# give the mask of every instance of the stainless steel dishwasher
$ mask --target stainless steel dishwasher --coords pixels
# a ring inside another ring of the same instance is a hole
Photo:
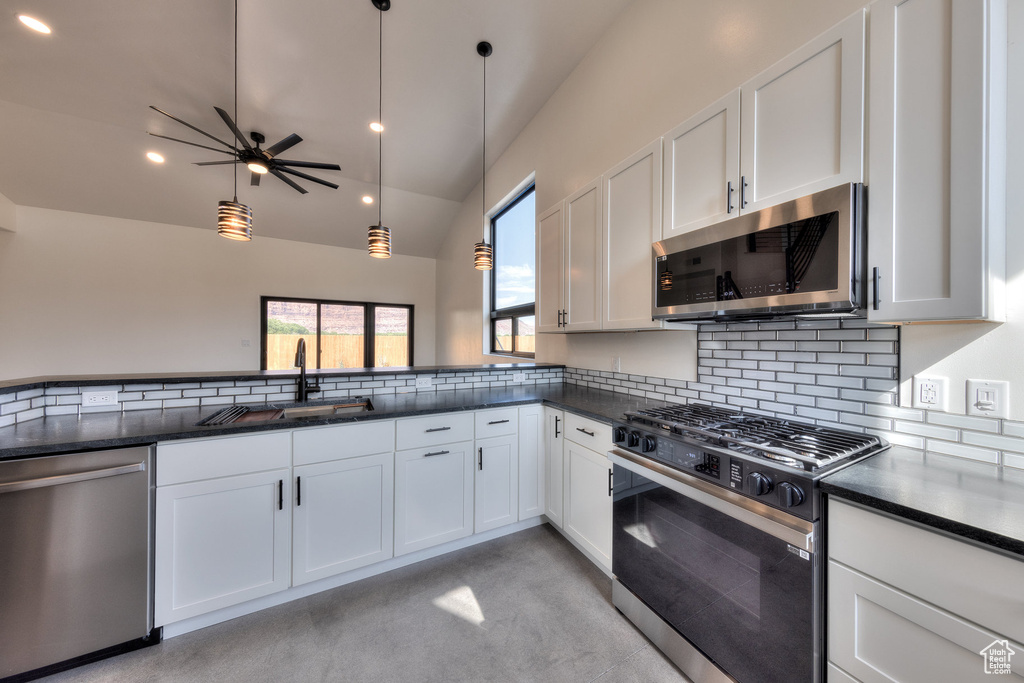
[[[153,631],[151,602],[152,558],[151,548],[153,467],[152,447],[146,446],[5,461],[0,462],[0,679],[26,673],[50,673],[70,665],[140,647],[160,637]]]

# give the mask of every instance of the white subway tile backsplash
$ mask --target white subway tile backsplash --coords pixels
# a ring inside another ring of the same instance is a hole
[[[1008,436],[1013,436],[1021,438],[1024,438],[1024,423],[1016,422],[1004,421],[1002,425],[1002,433]]]
[[[39,418],[44,417],[45,411],[44,407],[37,407],[17,413],[15,416],[18,423],[25,422]]]
[[[988,450],[964,445],[960,444],[930,439],[926,439],[926,449],[929,451],[995,464],[999,462],[999,455],[998,451]]]
[[[949,441],[958,441],[960,437],[960,433],[957,429],[902,420],[896,420],[894,423],[894,429],[899,432],[917,435],[935,439],[941,439]]]
[[[16,400],[20,401],[24,400],[28,400],[43,396],[44,392],[44,388],[36,388],[27,390],[16,392]]]
[[[973,431],[978,431],[996,433],[1000,432],[999,426],[1000,421],[996,419],[952,414],[930,410],[925,412],[929,423],[945,425]]]
[[[978,432],[964,431],[961,439],[963,443],[1006,451],[1011,451],[1019,453],[1024,453],[1024,440],[1008,436],[1000,436],[982,432]]]

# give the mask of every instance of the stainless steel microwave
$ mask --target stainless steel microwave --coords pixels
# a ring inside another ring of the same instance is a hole
[[[652,315],[655,319],[699,321],[762,320],[794,315],[819,317],[864,316],[865,303],[865,191],[863,185],[849,183],[654,243],[654,290]]]

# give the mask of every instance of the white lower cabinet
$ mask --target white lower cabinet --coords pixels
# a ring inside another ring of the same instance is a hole
[[[474,481],[475,453],[472,440],[395,452],[395,555],[398,556],[468,536],[473,533],[474,509]]]
[[[828,652],[830,681],[893,682],[988,681],[986,650],[1007,647],[1019,654],[1024,648],[1024,562],[831,498],[828,507],[829,560],[828,567]],[[1014,662],[1013,671],[1000,680],[1022,681],[1022,667]]]
[[[546,464],[544,434],[544,407],[538,404],[519,407],[518,412],[519,427],[518,442],[518,520],[525,520],[545,513],[546,487]]]
[[[546,497],[545,514],[550,522],[558,528],[562,528],[563,522],[563,460],[564,412],[556,408],[544,407],[544,443],[546,458]]]
[[[476,441],[475,502],[475,513],[474,532],[478,533],[516,522],[518,518],[518,441],[515,435],[488,438]]]
[[[611,480],[612,466],[606,455],[592,450],[567,439],[563,443],[563,531],[591,555],[594,560],[607,569],[611,571],[612,511]]]

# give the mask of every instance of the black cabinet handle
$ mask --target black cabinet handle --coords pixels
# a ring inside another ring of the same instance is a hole
[[[451,452],[447,450],[441,450],[443,451],[425,453],[423,457],[428,457],[447,454]]]
[[[592,437],[595,436],[595,432],[586,430],[586,429],[577,427],[577,431],[581,432],[588,436]]]
[[[557,317],[558,323],[557,321],[557,326],[560,327],[562,326],[562,311],[558,309],[557,313]]]
[[[746,197],[746,189],[748,185],[745,179],[745,176],[741,176],[740,197],[740,206],[744,208],[746,207],[748,203]]]
[[[483,450],[481,446],[478,450],[478,456],[479,460],[478,461],[479,465],[478,466],[480,471],[482,471],[482,452]]]
[[[608,482],[609,482],[608,495],[612,497],[613,487],[613,470],[609,469],[608,473],[609,477]]]
[[[301,477],[297,475],[296,479],[297,499],[297,506],[301,506]]]
[[[873,267],[873,310],[879,310],[880,304],[880,295],[879,291],[880,279],[879,267]]]
[[[489,420],[488,425],[493,425],[507,423],[511,420],[505,419],[502,420],[490,421]]]
[[[283,510],[283,479],[279,480],[278,489],[278,502],[279,510]]]
[[[562,312],[563,314],[563,321],[562,326],[565,327],[568,325],[568,313],[564,308]]]
[[[428,433],[450,430],[452,428],[445,426],[447,427],[442,427],[426,429],[425,432]]]
[[[731,214],[733,208],[732,199],[732,195],[734,191],[731,181],[727,181],[727,214]]]
[[[560,418],[557,416],[555,416],[555,433],[553,437],[558,438],[560,434],[559,430],[559,426]]]

